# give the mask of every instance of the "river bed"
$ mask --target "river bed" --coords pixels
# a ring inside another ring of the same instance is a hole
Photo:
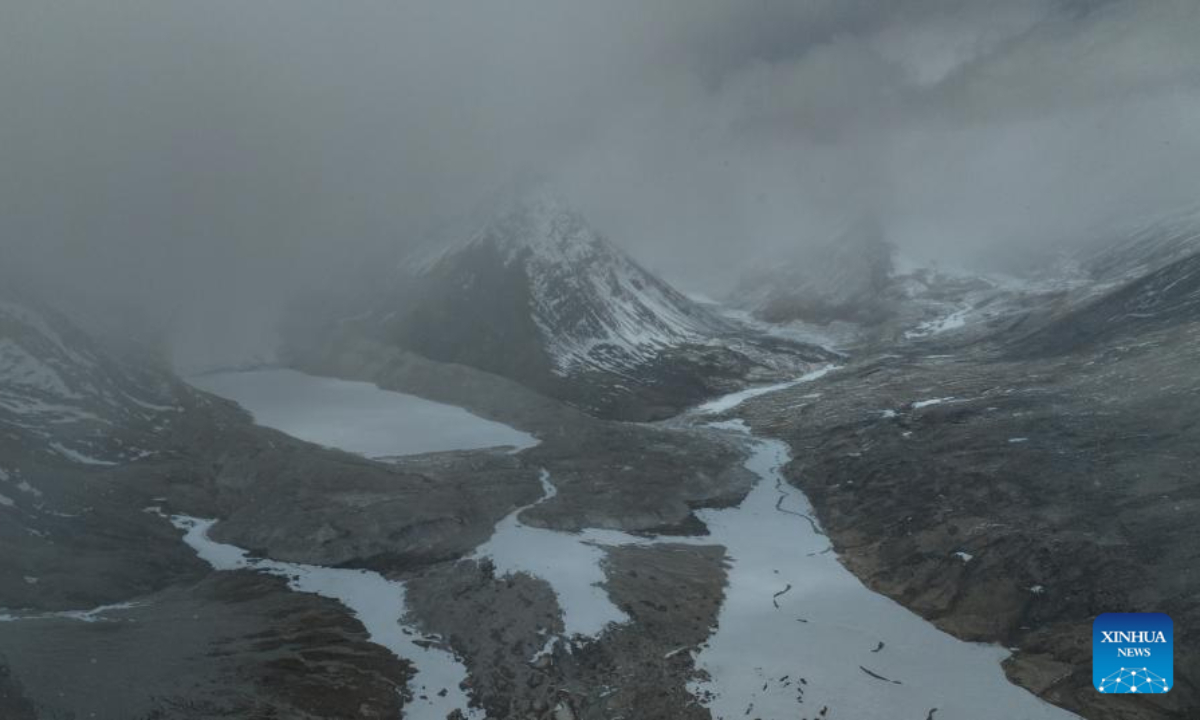
[[[606,595],[602,562],[606,546],[668,542],[725,546],[730,562],[726,594],[713,635],[695,654],[696,665],[710,678],[688,686],[717,719],[816,717],[823,707],[834,717],[884,720],[934,717],[939,720],[1065,720],[1076,716],[1046,703],[1007,680],[999,664],[1009,653],[1001,647],[958,641],[896,603],[867,589],[839,563],[802,493],[785,482],[781,471],[790,454],[783,442],[747,437],[749,456],[745,465],[760,479],[737,507],[697,511],[711,533],[701,537],[647,537],[600,529],[569,533],[526,526],[518,520],[522,507],[498,523],[491,539],[476,550],[475,557],[491,557],[499,574],[523,571],[546,580],[557,594],[564,615],[565,641],[598,637],[611,624],[629,621]],[[241,549],[212,542],[205,533],[211,521],[176,516],[173,521],[187,531],[186,541],[217,569],[245,567],[288,577],[294,589],[339,599],[363,621],[374,640],[417,666],[414,694],[426,698],[407,707],[406,717],[442,719],[452,708],[474,718],[458,685],[467,672],[453,654],[414,643],[421,635],[399,623],[404,614],[404,585],[373,573],[248,559]],[[387,429],[388,418],[411,412],[418,405],[394,406],[379,412],[360,412],[381,399],[364,400],[362,387],[347,395],[300,391],[267,412],[252,409],[258,422],[289,432],[300,426],[311,441],[375,456],[402,455],[386,441],[404,433]],[[825,368],[779,386],[746,390],[706,403],[691,415],[690,422],[709,425],[711,413],[732,413],[747,398],[821,377]],[[234,400],[256,403],[263,390],[254,386],[262,371],[249,378],[228,377],[207,387]],[[286,379],[292,389],[311,381],[328,389],[327,380],[296,373]],[[740,420],[714,423],[730,433],[749,434]],[[368,428],[370,453],[355,438],[357,422]],[[485,434],[490,444],[520,444],[502,433]],[[543,501],[554,495],[553,477],[543,471]],[[321,398],[319,406],[305,406],[305,399]],[[324,414],[338,422],[314,420]],[[292,411],[305,420],[286,417]]]

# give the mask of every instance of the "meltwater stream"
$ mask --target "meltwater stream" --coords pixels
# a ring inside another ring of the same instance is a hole
[[[867,589],[839,563],[802,493],[786,483],[781,471],[790,454],[780,441],[748,438],[750,454],[745,464],[759,479],[742,503],[732,508],[696,511],[711,532],[705,537],[646,537],[599,529],[570,533],[526,526],[518,520],[522,507],[498,523],[491,539],[476,550],[475,557],[491,557],[500,573],[524,571],[545,579],[555,591],[564,615],[565,641],[598,637],[608,625],[629,620],[605,593],[601,563],[607,547],[628,544],[683,543],[725,546],[729,559],[728,586],[715,631],[692,657],[708,679],[694,681],[688,688],[716,719],[817,717],[852,718],[860,720],[933,717],[937,720],[1063,720],[1076,717],[1007,682],[999,663],[1008,653],[1000,647],[960,642],[894,602]],[[186,530],[186,540],[216,568],[244,567],[288,577],[294,589],[339,599],[363,621],[373,640],[413,663],[419,672],[412,686],[418,701],[406,707],[406,717],[443,719],[453,708],[476,718],[459,686],[466,669],[449,653],[414,643],[421,635],[399,624],[404,612],[404,586],[373,573],[248,559],[241,549],[212,542],[205,533],[212,521],[176,516],[172,521]],[[789,383],[732,394],[697,408],[692,419],[701,424],[713,413],[730,411],[749,397],[820,377],[820,370]],[[714,425],[725,431],[749,434],[747,426],[736,420]],[[543,472],[544,501],[554,496],[553,477]],[[254,413],[260,423],[269,424],[267,414]]]
[[[460,408],[378,388],[372,384],[312,376],[285,368],[209,374],[191,381],[200,388],[238,402],[253,414],[257,422],[315,443],[373,457],[494,447],[525,448],[536,444],[536,438],[505,425],[481,418]],[[413,664],[416,673],[409,686],[414,699],[405,705],[404,716],[416,720],[443,720],[456,709],[465,718],[481,718],[480,711],[469,707],[467,694],[460,687],[467,676],[465,666],[452,654],[425,641],[439,641],[401,623],[406,611],[405,584],[370,571],[317,566],[253,558],[240,548],[211,540],[207,531],[217,521],[176,515],[169,520],[185,532],[184,541],[216,570],[250,569],[287,578],[292,589],[339,600],[363,623],[372,641]]]
[[[467,718],[482,717],[468,706],[468,698],[459,685],[466,679],[466,670],[454,655],[422,641],[439,641],[399,624],[405,609],[405,587],[403,582],[388,580],[378,573],[364,570],[334,568],[253,558],[236,546],[214,542],[207,534],[216,521],[177,515],[170,517],[171,523],[185,531],[184,541],[217,571],[247,569],[287,578],[292,590],[320,595],[341,602],[363,623],[371,642],[385,647],[397,657],[412,662],[417,672],[410,684],[413,700],[405,706],[405,717],[426,720],[445,720],[448,714],[457,709]]]
[[[812,508],[802,493],[788,484],[780,471],[790,458],[788,446],[777,440],[754,439],[747,467],[761,479],[737,508],[696,512],[712,533],[701,541],[725,546],[730,560],[726,597],[718,615],[718,627],[694,659],[710,679],[689,686],[718,719],[817,717],[823,707],[828,711],[823,717],[889,720],[901,718],[948,720],[1062,720],[1075,717],[1007,681],[999,663],[1009,654],[1001,647],[959,641],[888,598],[870,591],[840,564],[812,517]],[[736,420],[725,427],[747,430]]]

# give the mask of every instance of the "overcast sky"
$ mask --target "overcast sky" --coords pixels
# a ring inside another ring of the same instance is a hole
[[[315,278],[352,278],[355,261],[407,245],[473,211],[517,178],[547,177],[606,233],[652,267],[693,290],[729,284],[732,269],[761,253],[818,242],[866,213],[879,218],[890,238],[914,254],[960,254],[1057,242],[1099,224],[1200,200],[1200,4],[1192,0],[793,0],[456,1],[173,0],[9,0],[0,4],[0,244],[8,270],[103,297],[169,309],[182,322],[224,323],[233,304],[266,309]]]

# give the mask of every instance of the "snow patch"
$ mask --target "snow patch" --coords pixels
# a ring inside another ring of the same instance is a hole
[[[89,456],[67,447],[58,442],[50,442],[49,447],[54,451],[72,461],[83,464],[102,466],[110,466],[115,465],[118,463]]]
[[[63,619],[90,623],[110,621],[105,615],[138,607],[139,603],[133,602],[122,602],[113,604],[104,605],[88,610],[76,610],[26,614],[7,612],[0,613],[0,622],[8,622]],[[30,584],[36,584],[39,579],[26,576],[24,580]]]
[[[775,384],[750,388],[720,397],[698,406],[695,411],[701,414],[716,414],[732,410],[749,399],[792,387],[803,383],[815,381],[841,367],[836,365],[826,365],[795,379]]]
[[[61,398],[77,399],[79,395],[70,389],[59,374],[47,364],[10,339],[4,337],[0,342],[0,379],[6,385],[39,392]]]
[[[954,396],[937,398],[913,402],[910,406],[914,409],[920,409],[926,407],[937,405],[952,401],[956,399]]]
[[[961,308],[946,316],[938,319],[920,323],[916,328],[905,333],[905,337],[910,339],[931,336],[962,328],[967,324],[967,319],[972,311],[970,307]]]

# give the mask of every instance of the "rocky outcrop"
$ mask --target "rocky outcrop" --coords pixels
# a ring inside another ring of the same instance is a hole
[[[655,717],[706,720],[710,715],[687,690],[686,684],[697,677],[691,650],[706,641],[719,609],[725,580],[723,547],[661,544],[609,548],[605,566],[609,596],[631,618],[629,623],[611,626],[596,639],[579,642],[569,649],[565,641],[547,642],[563,630],[554,593],[544,581],[524,574],[496,576],[488,563],[464,562],[434,570],[409,583],[413,617],[425,630],[438,633],[465,659],[473,680],[473,692],[489,717],[596,720],[615,717]]]

